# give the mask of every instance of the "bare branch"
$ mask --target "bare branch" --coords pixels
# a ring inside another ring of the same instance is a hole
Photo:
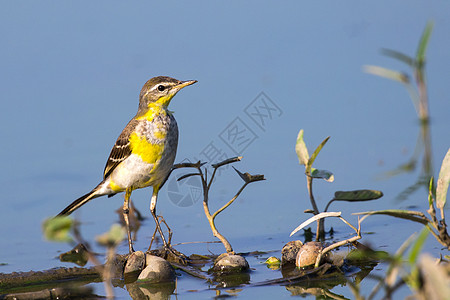
[[[237,156],[239,157],[235,157],[227,159],[221,162],[215,164],[211,164],[211,166],[215,169],[216,169],[227,164],[228,164],[240,161],[244,157],[242,156]]]

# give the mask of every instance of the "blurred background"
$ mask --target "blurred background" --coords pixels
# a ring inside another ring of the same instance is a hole
[[[433,175],[437,175],[443,158],[450,145],[450,102],[447,88],[450,76],[450,3],[446,1],[415,1],[346,2],[252,1],[139,2],[131,4],[120,1],[4,1],[0,13],[0,92],[2,104],[0,121],[2,198],[0,252],[0,272],[39,270],[61,265],[55,256],[70,249],[70,245],[45,242],[41,232],[41,221],[59,212],[74,199],[91,190],[102,178],[103,169],[112,146],[123,128],[136,112],[141,86],[152,77],[164,74],[181,80],[196,79],[198,83],[181,91],[170,103],[181,131],[176,162],[201,160],[213,163],[228,157],[243,155],[243,160],[233,165],[242,172],[265,175],[267,181],[250,184],[234,204],[217,218],[218,227],[238,251],[269,250],[279,249],[290,240],[289,233],[308,217],[303,211],[310,207],[303,167],[299,165],[294,148],[298,131],[303,128],[310,153],[327,135],[331,138],[315,162],[316,167],[332,171],[336,175],[333,183],[315,181],[314,191],[321,210],[336,191],[367,188],[382,190],[385,196],[378,201],[353,204],[334,203],[329,210],[342,211],[353,222],[352,212],[390,208],[409,208],[426,211],[427,191],[424,186],[408,191],[421,177],[423,153],[419,147],[415,168],[395,176],[385,175],[413,158],[420,130],[419,121],[408,94],[401,84],[364,73],[363,66],[369,64],[410,72],[409,67],[379,53],[381,48],[389,48],[414,56],[421,35],[428,21],[435,22],[427,53],[426,73],[429,89]],[[157,208],[174,231],[174,243],[215,240],[204,216],[196,181],[176,183],[175,179],[189,170],[178,170],[161,191]],[[95,199],[75,213],[85,239],[91,241],[119,220],[115,210],[122,206],[123,195]],[[364,224],[372,234],[363,238],[373,246],[392,252],[420,226],[383,217],[371,217]],[[230,167],[220,173],[211,192],[211,206],[220,207],[234,195],[243,182]],[[151,189],[132,192],[133,203],[148,218],[138,233],[136,249],[145,250],[155,227],[148,211]],[[206,253],[208,245],[181,247],[184,252]],[[344,236],[350,233],[343,224],[326,221]],[[429,238],[428,252],[440,246]],[[118,252],[127,253],[124,243]],[[407,190],[403,201],[397,197]],[[390,226],[396,222],[394,235]]]

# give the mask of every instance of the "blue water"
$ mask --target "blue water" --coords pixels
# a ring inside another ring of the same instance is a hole
[[[265,2],[211,1],[126,4],[118,1],[72,2],[16,1],[3,3],[0,13],[0,93],[3,101],[0,116],[0,155],[3,159],[0,179],[3,184],[0,249],[0,272],[39,270],[62,266],[56,256],[70,249],[70,245],[45,242],[41,232],[41,221],[59,212],[74,199],[87,192],[100,181],[106,159],[116,138],[137,109],[139,91],[147,79],[159,75],[168,75],[181,80],[196,79],[198,83],[181,91],[170,104],[181,129],[177,162],[199,159],[212,162],[239,154],[245,158],[234,166],[241,171],[265,175],[267,181],[250,184],[234,204],[217,217],[217,225],[238,252],[279,250],[289,239],[289,233],[309,216],[302,211],[310,207],[303,166],[299,166],[294,147],[298,131],[303,128],[310,153],[326,136],[332,136],[314,165],[335,173],[334,183],[314,182],[314,192],[322,209],[335,191],[368,188],[382,190],[385,196],[377,201],[354,204],[334,203],[330,210],[339,210],[352,221],[357,222],[352,212],[376,209],[414,207],[426,211],[426,188],[420,188],[401,203],[395,198],[420,177],[421,159],[413,172],[382,180],[383,174],[408,161],[413,154],[420,128],[408,94],[400,84],[363,73],[362,65],[371,64],[408,72],[408,67],[380,54],[380,48],[389,48],[414,55],[419,38],[428,20],[436,22],[427,53],[427,69],[430,105],[432,150],[435,176],[449,147],[450,103],[447,88],[450,68],[448,2],[426,1],[361,3]],[[175,232],[174,242],[213,241],[194,182],[179,184],[170,181],[161,192],[157,208]],[[74,215],[81,221],[83,238],[92,241],[119,219],[115,212],[122,204],[122,195],[93,200]],[[373,246],[393,253],[408,236],[422,227],[385,217],[367,219],[362,230],[375,233],[363,238]],[[226,169],[218,177],[211,193],[211,205],[218,208],[234,195],[243,182],[232,169]],[[268,298],[290,295],[283,287],[249,288],[238,294],[243,298]],[[184,298],[212,298],[215,291],[192,293],[187,290],[205,288],[201,282],[184,277],[178,284]],[[155,225],[148,218],[139,232],[135,249],[146,249]],[[133,192],[134,204],[148,217],[150,188]],[[179,246],[186,253],[208,253],[210,246],[218,255],[223,250],[220,245],[206,246]],[[440,253],[440,246],[430,237],[425,250],[436,256]],[[342,237],[351,232],[337,220],[326,222],[336,228]],[[338,292],[350,296],[347,286]],[[118,250],[125,253],[128,247],[124,244]],[[103,293],[103,285],[97,285],[99,294]]]

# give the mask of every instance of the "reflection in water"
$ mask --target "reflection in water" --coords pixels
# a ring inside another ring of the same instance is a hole
[[[235,287],[240,286],[244,284],[248,284],[250,281],[250,273],[246,272],[242,273],[230,274],[224,274],[214,277],[213,279],[216,284],[216,288],[220,288]]]
[[[309,294],[315,296],[324,297],[328,299],[348,299],[342,296],[333,293],[329,291],[339,285],[344,286],[348,284],[354,286],[358,286],[363,279],[372,271],[376,264],[367,264],[360,266],[356,266],[345,264],[341,267],[333,266],[329,264],[324,264],[317,269],[303,270],[296,268],[294,264],[287,264],[281,270],[284,279],[276,280],[278,284],[285,285],[285,288],[293,295],[305,295]]]
[[[416,170],[421,154],[423,153],[422,169],[416,182],[402,191],[397,197],[397,199],[402,200],[406,199],[421,187],[424,187],[428,191],[430,179],[433,175],[432,155],[431,144],[430,128],[428,119],[421,122],[419,134],[413,154],[409,161],[386,173],[385,176],[390,177],[396,176],[405,173],[411,173]]]
[[[421,153],[424,152],[422,168],[418,180],[412,185],[404,190],[397,198],[403,200],[416,191],[420,186],[424,186],[428,192],[428,185],[433,174],[432,165],[431,141],[429,124],[430,120],[428,104],[428,90],[425,70],[426,62],[426,52],[433,27],[433,22],[428,22],[419,41],[417,48],[416,56],[412,57],[406,54],[390,49],[382,49],[382,53],[387,56],[395,59],[407,65],[411,68],[411,76],[405,73],[374,66],[366,66],[366,72],[402,83],[409,94],[416,111],[418,119],[421,125],[419,135],[412,158],[406,163],[401,165],[387,174],[389,176],[393,176],[407,172],[411,172],[415,170]]]
[[[127,290],[131,298],[135,300],[140,299],[155,299],[157,300],[170,299],[170,295],[175,291],[175,282],[170,282],[172,283],[155,284],[135,283],[131,283],[126,285]]]

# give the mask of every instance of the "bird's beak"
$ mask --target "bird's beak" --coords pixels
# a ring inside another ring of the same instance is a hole
[[[176,86],[177,91],[178,91],[185,87],[193,84],[197,82],[197,80],[190,80],[186,81],[183,81],[179,84]]]

